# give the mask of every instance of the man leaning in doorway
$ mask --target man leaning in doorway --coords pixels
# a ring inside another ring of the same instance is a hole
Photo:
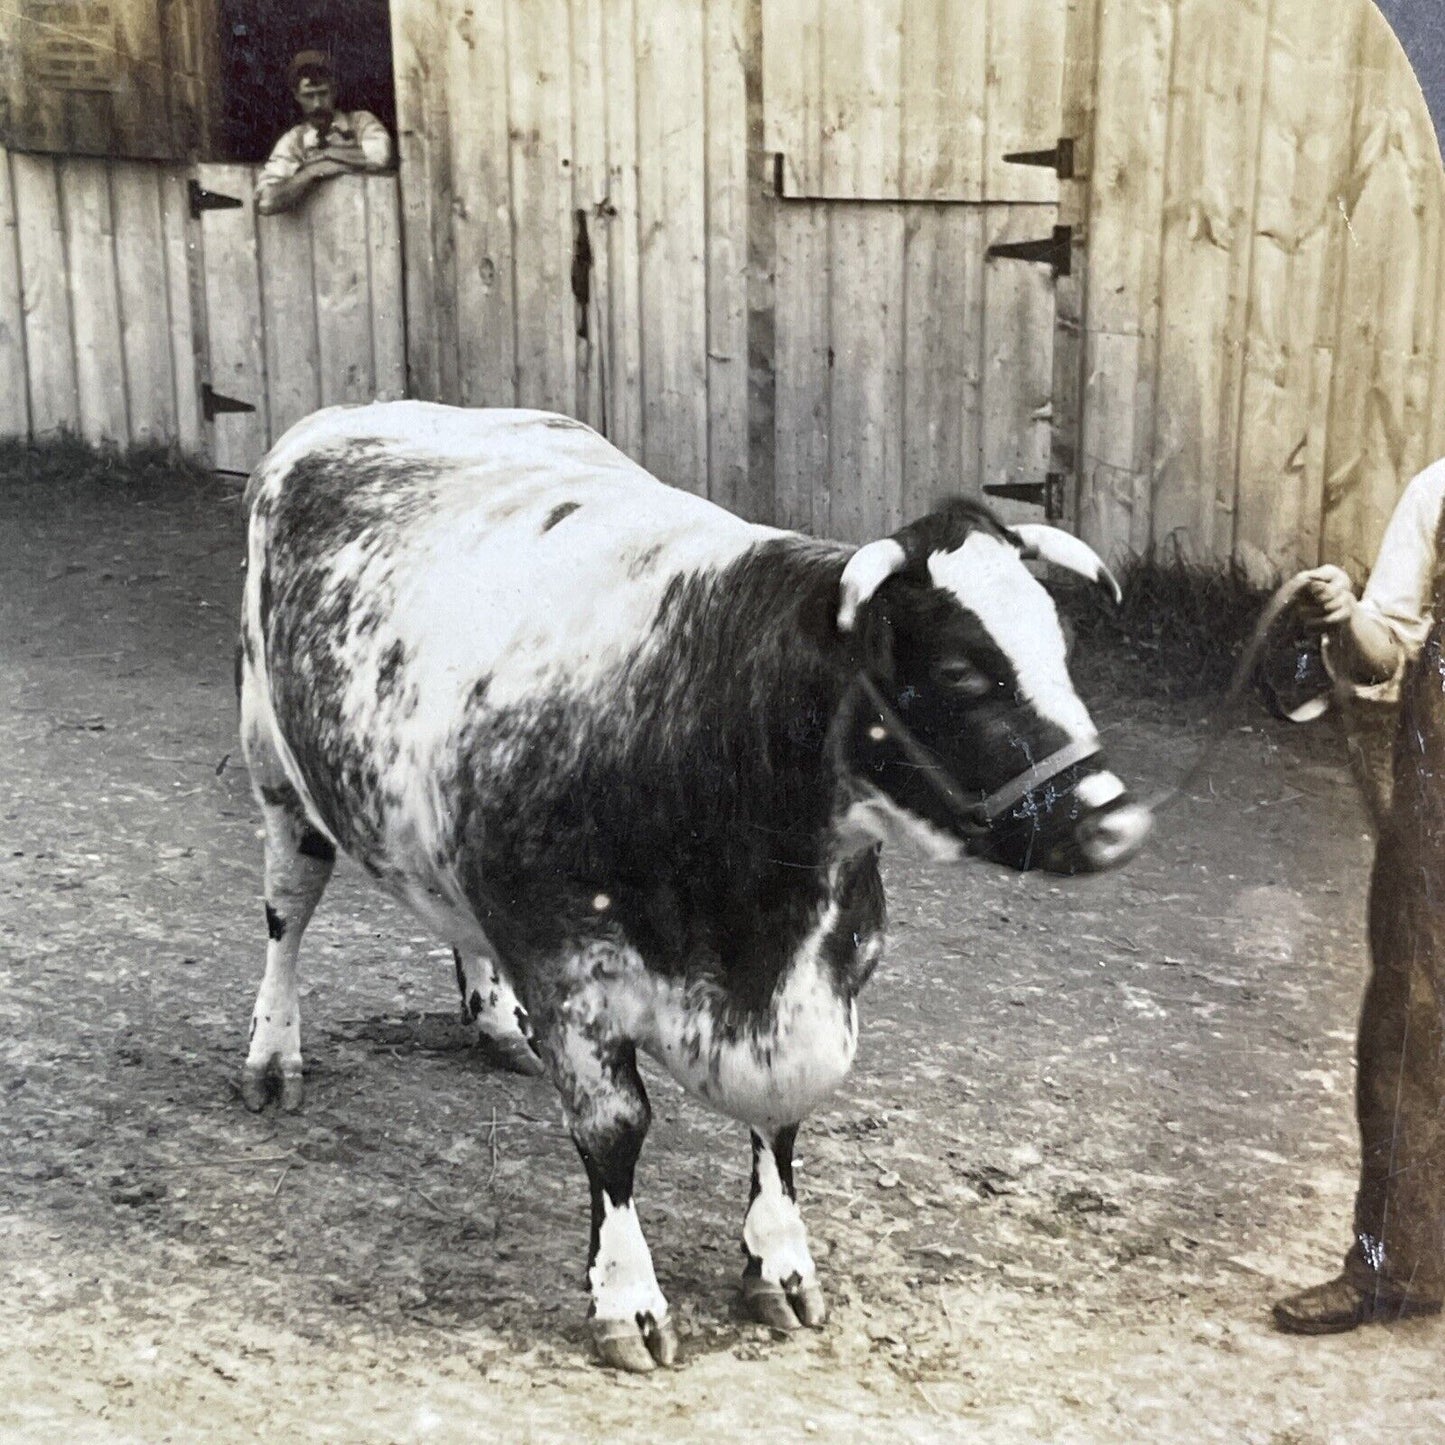
[[[317,184],[341,174],[385,171],[392,164],[391,138],[382,123],[367,110],[343,111],[336,109],[336,82],[329,58],[318,50],[303,50],[294,57],[287,71],[288,85],[302,114],[302,122],[285,132],[277,141],[256,183],[256,207],[263,215],[289,210],[298,205]]]
[[[1412,480],[1395,508],[1364,594],[1357,600],[1346,574],[1334,565],[1315,569],[1304,595],[1307,612],[1326,633],[1326,662],[1360,697],[1399,702],[1392,801],[1378,840],[1367,906],[1371,971],[1358,1028],[1356,1100],[1362,1159],[1353,1220],[1354,1241],[1338,1277],[1276,1302],[1273,1315],[1279,1329],[1298,1334],[1328,1334],[1413,1315],[1439,1313],[1445,1293],[1445,906],[1445,574],[1445,464],[1442,459]]]

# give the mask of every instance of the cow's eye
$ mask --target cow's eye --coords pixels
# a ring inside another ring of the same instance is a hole
[[[939,682],[951,691],[970,698],[982,697],[994,689],[994,680],[972,663],[964,659],[951,659],[939,663],[934,670]]]

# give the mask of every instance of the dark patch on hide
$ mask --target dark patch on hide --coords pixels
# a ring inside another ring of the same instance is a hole
[[[385,703],[393,694],[397,685],[398,676],[406,661],[406,650],[404,645],[399,639],[392,642],[382,654],[379,662],[377,678],[376,695],[378,703]]]
[[[289,782],[278,785],[262,784],[259,790],[262,802],[270,806],[284,808],[290,811],[300,811],[301,806],[299,796]]]
[[[630,580],[636,580],[650,573],[655,567],[663,546],[659,543],[646,548],[632,559],[627,568],[627,575]]]
[[[367,739],[353,734],[342,718],[341,705],[352,673],[347,641],[353,634],[377,627],[378,593],[390,582],[384,561],[389,538],[411,528],[436,505],[437,467],[408,456],[392,444],[358,438],[303,457],[291,468],[272,506],[269,549],[261,581],[272,698],[281,732],[291,748],[308,791],[328,829],[352,852],[364,853],[379,842],[381,804],[377,761]],[[347,547],[359,550],[364,560],[361,576],[331,577],[331,561]]]
[[[284,937],[287,927],[286,922],[273,908],[268,902],[265,906],[265,914],[269,939],[280,942]]]
[[[580,503],[572,502],[565,502],[554,507],[548,514],[541,528],[541,533],[545,534],[549,532],[568,516],[580,509]]]
[[[713,977],[741,1017],[764,1009],[784,968],[827,900],[827,839],[839,780],[826,755],[830,723],[852,680],[850,651],[833,626],[843,555],[836,547],[789,540],[764,544],[720,572],[675,579],[666,589],[647,650],[594,698],[556,694],[469,718],[461,736],[457,770],[442,786],[465,888],[502,955],[520,967],[592,941],[627,940],[657,973]],[[592,904],[601,892],[611,905],[600,913]]]
[[[325,863],[334,863],[336,856],[336,848],[325,835],[313,829],[307,829],[303,834],[298,845],[298,853]]]

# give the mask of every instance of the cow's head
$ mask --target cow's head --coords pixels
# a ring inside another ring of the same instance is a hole
[[[853,554],[841,578],[838,627],[855,641],[860,690],[843,739],[849,771],[867,786],[861,814],[932,840],[940,853],[964,845],[969,853],[1022,869],[1040,867],[1063,874],[1118,866],[1139,850],[1150,830],[1150,816],[1105,764],[1091,720],[1069,677],[1063,633],[1050,595],[1024,565],[1025,558],[1042,558],[1083,574],[1118,595],[1117,584],[1095,552],[1067,533],[1045,526],[1004,527],[981,506],[958,501]]]

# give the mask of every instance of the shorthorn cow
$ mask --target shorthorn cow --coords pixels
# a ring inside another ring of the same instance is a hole
[[[653,478],[585,425],[557,415],[404,402],[320,411],[291,430],[253,473],[240,671],[243,746],[264,818],[267,950],[242,1083],[247,1106],[301,1104],[297,947],[341,849],[454,947],[463,997],[480,1030],[552,1078],[591,1187],[590,1289],[593,1339],[605,1363],[639,1372],[674,1360],[677,1339],[633,1205],[634,1170],[651,1117],[635,1051],[648,1053],[694,1096],[752,1130],[752,1186],[743,1224],[745,1301],[753,1316],[780,1329],[820,1325],[826,1307],[795,1198],[791,1162],[798,1123],[841,1083],[855,1054],[858,994],[879,961],[886,913],[877,859],[883,841],[908,837],[937,855],[1068,873],[1116,866],[1142,846],[1150,819],[1105,765],[1089,715],[1072,687],[1055,607],[1023,559],[1040,556],[1114,587],[1099,558],[1068,534],[1044,526],[1005,527],[983,508],[959,500],[859,550],[749,523]]]

